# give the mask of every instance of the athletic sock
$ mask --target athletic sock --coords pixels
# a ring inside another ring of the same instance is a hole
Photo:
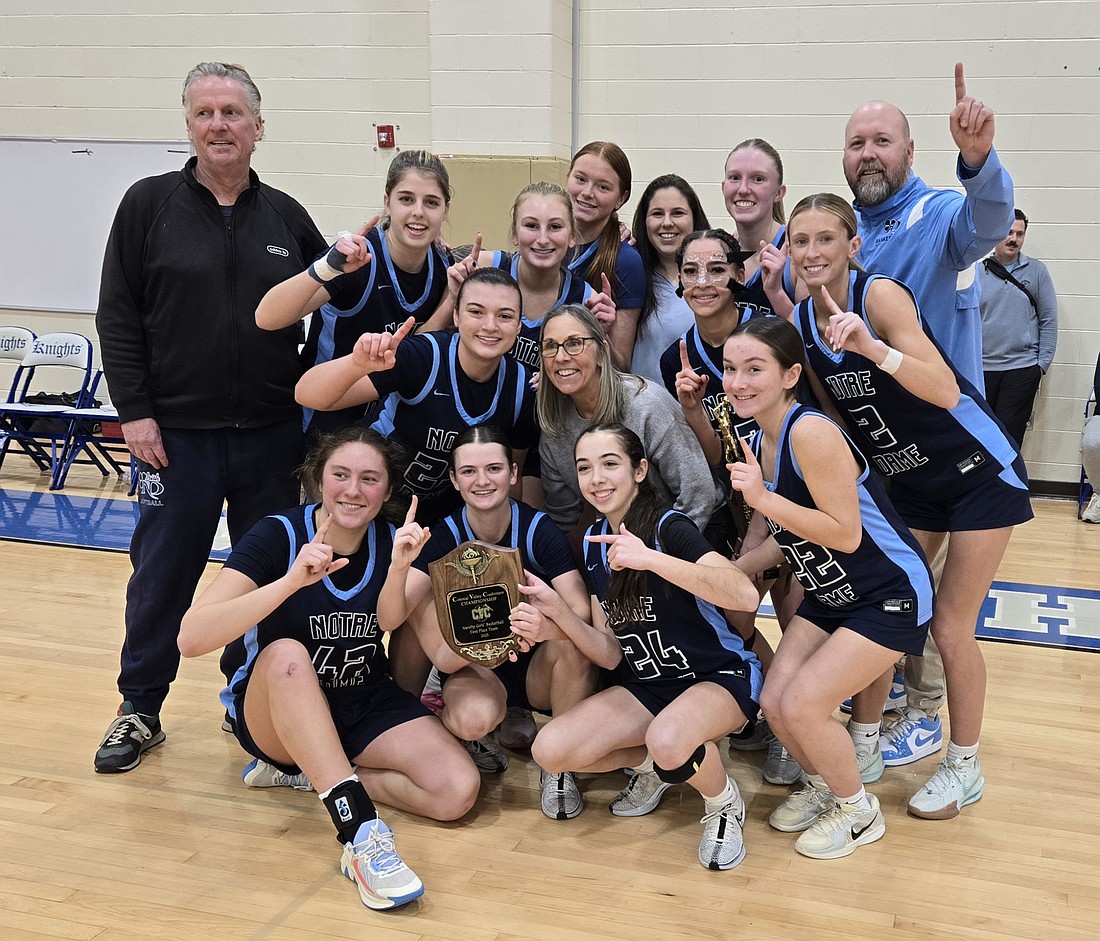
[[[636,773],[640,774],[651,773],[654,771],[654,767],[652,757],[647,753],[645,760],[637,765],[632,770]]]
[[[977,757],[980,742],[970,746],[960,746],[949,740],[947,755],[949,759],[960,761],[970,761]]]
[[[873,746],[877,745],[880,737],[881,726],[881,722],[869,723],[860,723],[853,721],[849,721],[847,726],[849,734],[854,743]]]
[[[318,796],[329,812],[338,833],[338,839],[342,844],[354,842],[361,825],[377,818],[377,811],[371,799],[357,776],[353,774]]]
[[[861,786],[858,792],[851,797],[843,798],[837,798],[838,802],[846,807],[863,811],[869,811],[871,807],[864,787]]]
[[[725,787],[719,795],[712,797],[704,795],[705,805],[707,813],[715,812],[735,801],[739,796],[739,791],[735,783],[727,776]]]

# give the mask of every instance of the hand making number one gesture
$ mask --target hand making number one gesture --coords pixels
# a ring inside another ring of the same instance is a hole
[[[755,455],[744,438],[739,438],[741,449],[745,459],[743,462],[731,463],[726,465],[730,475],[731,487],[742,494],[747,504],[755,508],[759,499],[766,491],[763,481],[762,471]]]
[[[413,495],[403,525],[395,531],[392,555],[392,561],[398,568],[408,568],[419,555],[430,536],[429,528],[416,523],[415,519],[418,507],[418,497]]]
[[[964,164],[973,169],[980,169],[992,149],[995,130],[994,114],[991,108],[967,94],[963,63],[957,62],[954,75],[956,104],[950,115],[950,129]]]
[[[854,312],[843,310],[833,299],[827,290],[822,289],[820,301],[829,313],[829,320],[825,332],[825,338],[835,352],[844,349],[867,357],[871,353],[874,342],[862,318]],[[814,303],[818,303],[817,297]]]
[[[707,387],[707,378],[697,373],[690,363],[686,341],[681,338],[679,342],[679,348],[681,369],[677,373],[675,379],[675,391],[678,400],[685,411],[696,409],[700,407]]]
[[[356,343],[352,353],[352,361],[365,375],[390,369],[396,364],[396,349],[403,339],[416,328],[416,319],[410,316],[393,334],[387,332],[362,334]]]
[[[346,566],[350,560],[346,558],[333,560],[333,550],[325,541],[334,519],[329,515],[317,529],[313,538],[301,548],[296,558],[289,574],[297,584],[295,590],[316,583],[326,576]]]

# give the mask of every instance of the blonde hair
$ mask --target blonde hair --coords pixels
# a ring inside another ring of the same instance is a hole
[[[788,238],[790,226],[800,213],[813,209],[824,211],[836,217],[841,223],[847,234],[849,240],[856,237],[858,233],[858,225],[855,213],[851,204],[844,198],[832,193],[821,193],[808,196],[799,201],[791,213],[788,225]],[[849,269],[857,271],[865,270],[853,259],[849,259]]]
[[[554,308],[544,318],[540,335],[540,347],[548,325],[555,319],[562,316],[571,316],[576,320],[585,334],[595,340],[599,383],[599,394],[592,422],[621,422],[625,414],[627,386],[632,386],[635,395],[645,388],[646,382],[640,377],[620,371],[612,364],[608,339],[598,319],[583,305],[569,304]],[[538,423],[543,433],[553,437],[561,436],[565,430],[565,408],[572,399],[556,388],[545,374],[537,387],[536,400]]]
[[[576,226],[572,200],[564,189],[555,183],[544,181],[539,181],[527,185],[517,194],[510,211],[511,225],[510,229],[513,239],[516,239],[517,216],[521,204],[525,197],[532,195],[558,199],[562,202],[572,238],[576,238]]]

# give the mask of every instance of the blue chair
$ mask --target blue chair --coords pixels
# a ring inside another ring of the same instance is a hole
[[[63,417],[65,411],[72,408],[86,408],[93,404],[92,344],[88,338],[80,334],[61,332],[34,337],[22,359],[7,399],[0,407],[0,466],[14,443],[31,457],[40,470],[51,472],[51,490],[58,472],[60,455],[68,434],[69,424]],[[57,387],[74,389],[69,401],[35,402],[35,395],[46,390],[41,387],[46,383],[51,393]]]

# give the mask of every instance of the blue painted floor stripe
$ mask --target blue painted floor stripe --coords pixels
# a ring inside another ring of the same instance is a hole
[[[59,492],[25,491],[0,487],[0,538],[12,540],[127,552],[138,513],[136,501],[106,497],[69,496]],[[211,559],[224,560],[228,555],[228,549],[216,549],[211,552]]]

